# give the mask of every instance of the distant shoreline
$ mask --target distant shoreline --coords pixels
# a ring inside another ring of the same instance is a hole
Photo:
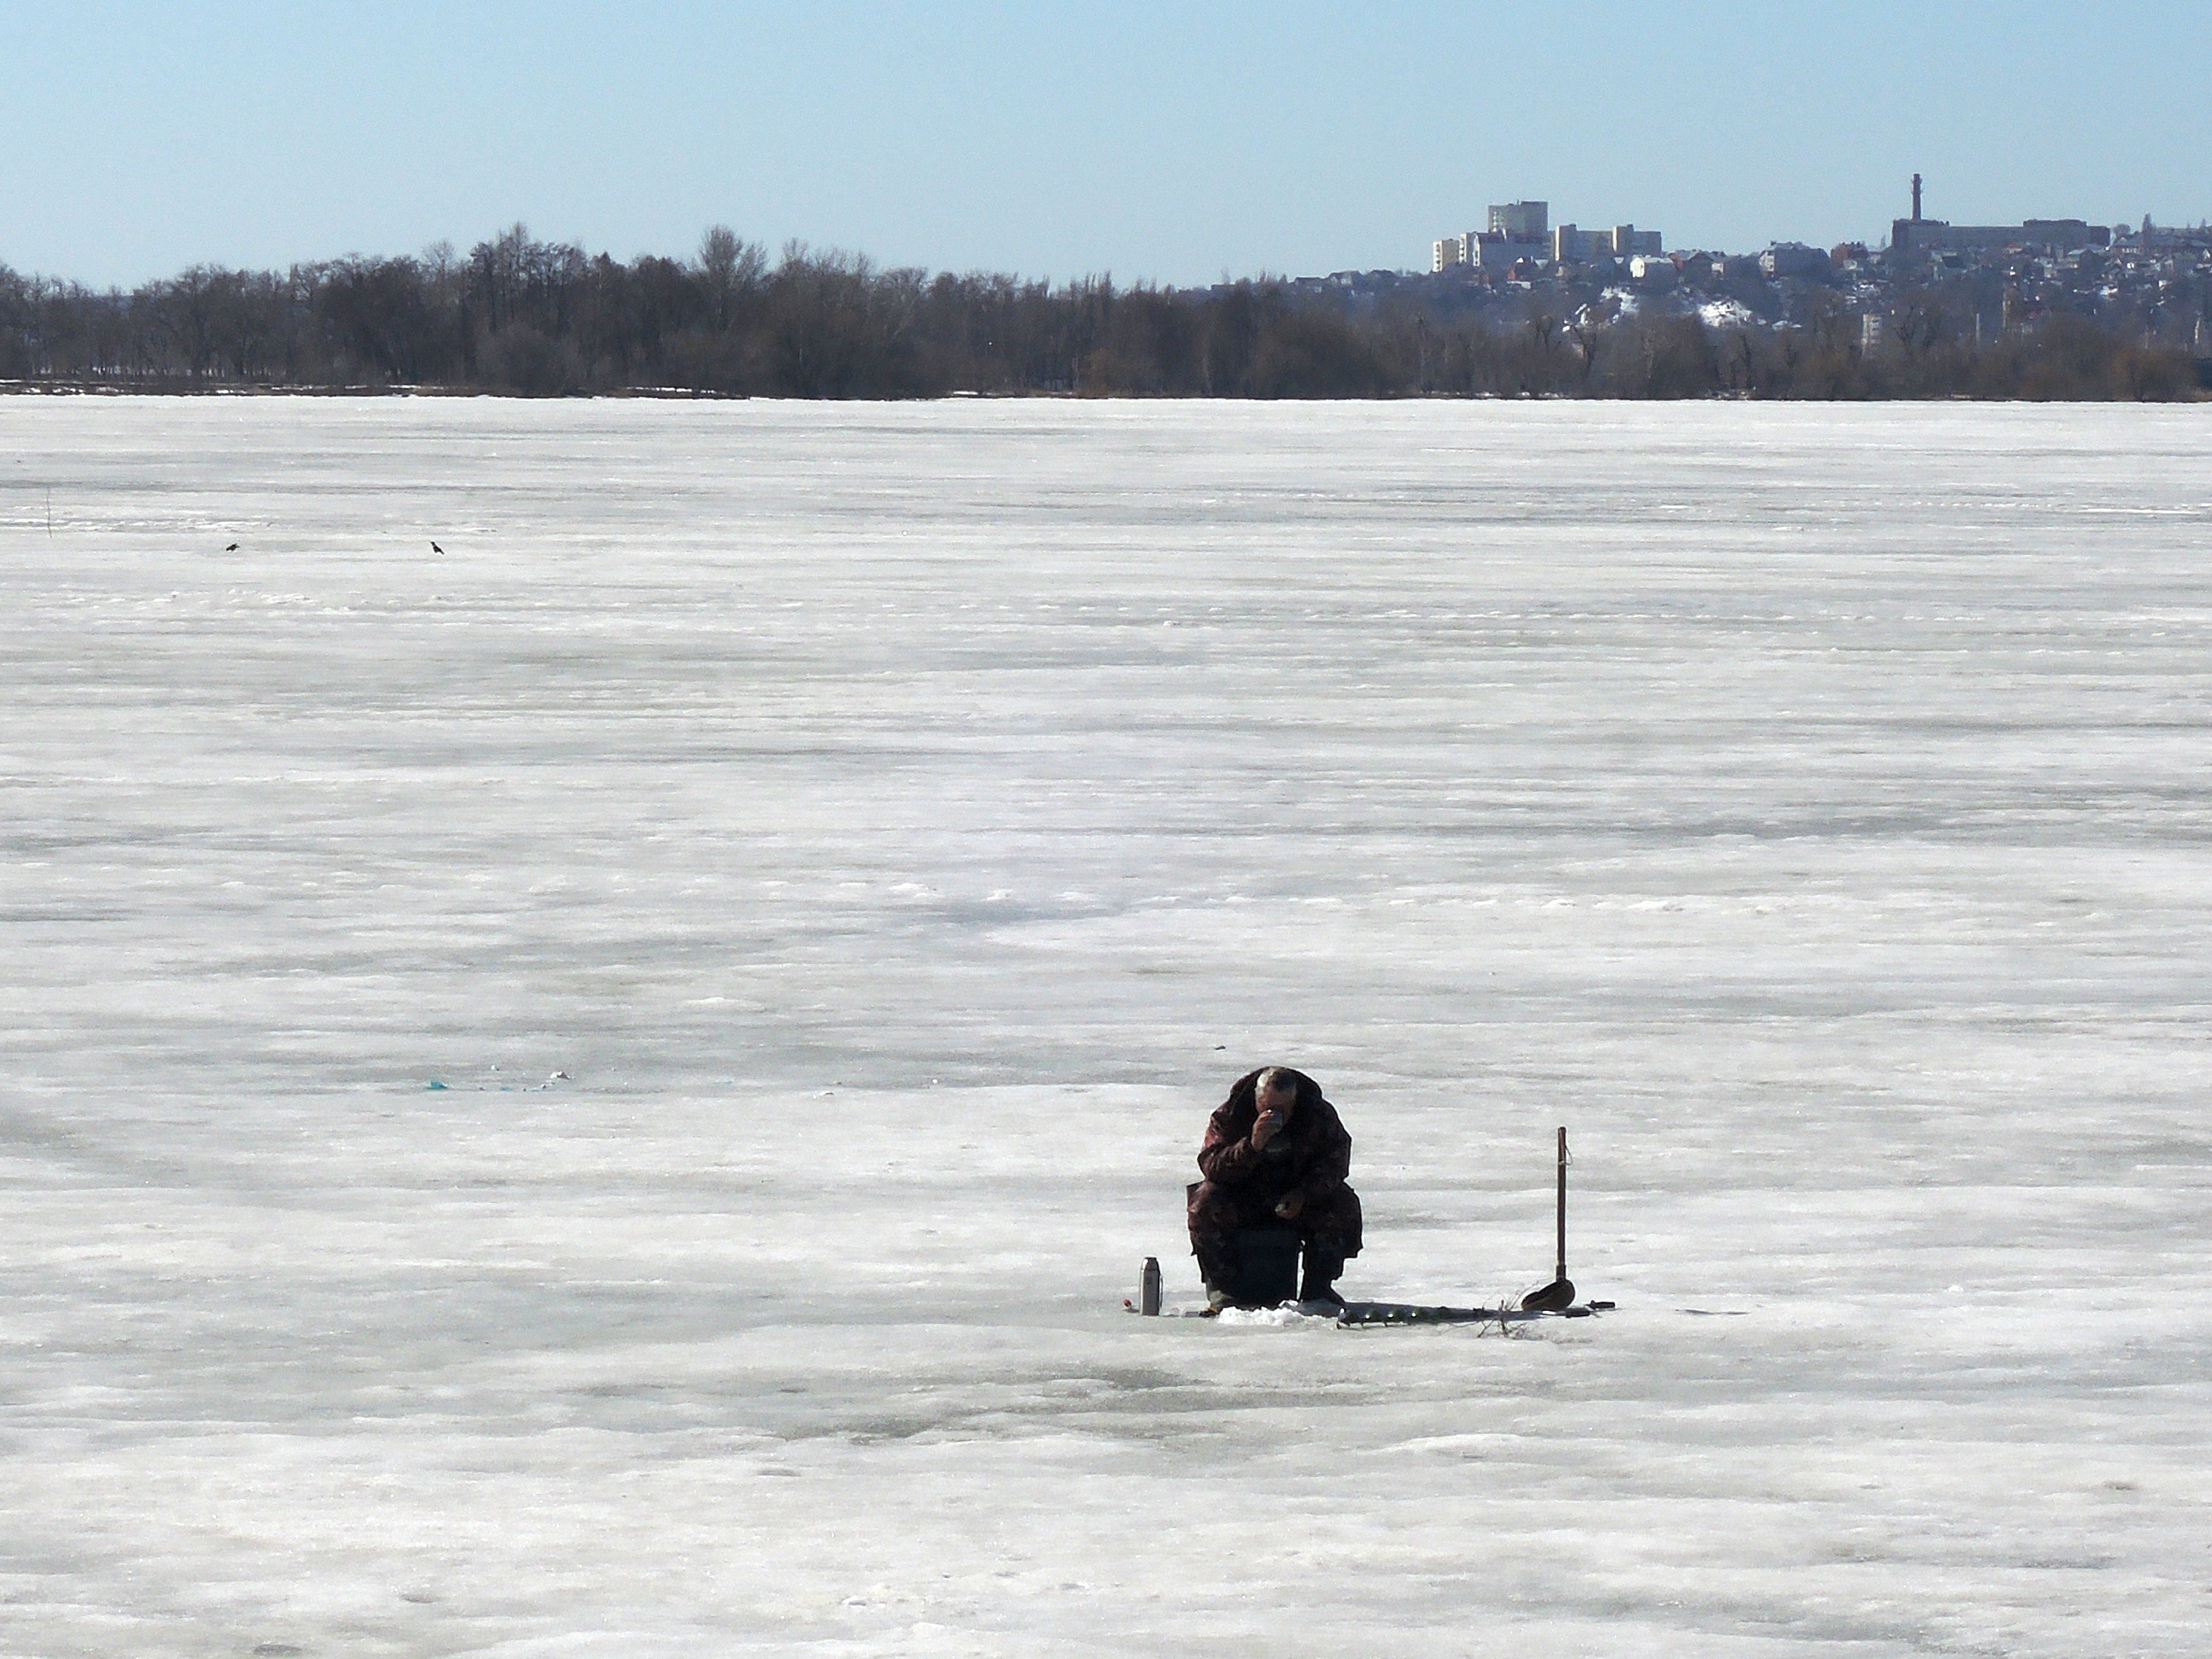
[[[752,400],[754,394],[680,388],[641,387],[550,394],[538,394],[477,386],[282,384],[213,382],[179,385],[171,381],[43,380],[0,380],[0,396],[50,397],[123,396],[195,398],[496,398],[523,401],[611,400],[739,402]],[[977,394],[954,392],[939,396],[973,396]]]
[[[1789,403],[1803,404],[2014,404],[2036,405],[2125,402],[2212,403],[2212,364],[2205,364],[2202,385],[2166,398],[2133,398],[2096,393],[2072,397],[1969,392],[1772,398],[1728,392],[1660,398],[1623,393],[1405,392],[1364,395],[1313,395],[1267,398],[1184,393],[954,390],[932,392],[809,397],[667,388],[623,388],[547,394],[475,386],[404,386],[223,384],[199,385],[0,381],[0,398],[131,398],[365,400],[372,399],[459,401],[489,399],[521,403],[645,402],[694,403],[914,404],[959,401],[1075,403],[1404,404]]]
[[[2197,401],[2212,393],[2212,293],[2194,273],[2105,299],[2015,283],[1991,300],[1998,274],[1900,276],[1876,290],[1821,257],[1826,274],[1755,275],[1739,261],[1680,257],[1629,287],[1607,266],[1563,266],[1549,282],[1483,283],[1369,272],[1374,282],[1249,277],[1194,289],[880,267],[864,257],[790,246],[778,259],[716,227],[690,260],[645,254],[628,262],[533,239],[519,225],[461,257],[442,245],[418,258],[350,258],[257,271],[203,265],[125,293],[0,270],[0,392],[45,395],[468,396],[903,400],[952,397],[1365,400],[1409,398],[1820,401]]]

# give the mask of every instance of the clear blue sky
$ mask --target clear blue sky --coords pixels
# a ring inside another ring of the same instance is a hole
[[[2191,222],[2212,216],[2212,3],[1827,5],[1297,3],[757,4],[197,4],[10,2],[1,13],[0,263],[100,284],[134,283],[198,262],[263,266],[345,253],[410,253],[441,239],[465,248],[514,222],[597,252],[690,253],[715,222],[776,249],[788,238],[866,252],[886,264],[1200,283],[1232,273],[1425,265],[1431,238],[1478,224],[1489,201],[1546,198],[1557,221],[1660,228],[1670,246],[1753,249],[1776,239],[1880,240],[1922,170],[1931,216],[1979,223],[2056,216]]]

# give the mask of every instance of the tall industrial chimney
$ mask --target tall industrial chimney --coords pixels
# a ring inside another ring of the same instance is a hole
[[[1922,177],[1917,171],[1911,178],[1911,221],[1917,223],[1922,221]]]

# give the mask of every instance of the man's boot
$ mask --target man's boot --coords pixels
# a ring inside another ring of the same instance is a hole
[[[1303,1252],[1301,1291],[1299,1297],[1300,1303],[1322,1303],[1340,1310],[1345,1306],[1344,1299],[1334,1289],[1334,1281],[1340,1277],[1345,1267],[1345,1256],[1326,1240],[1316,1238],[1307,1243]]]
[[[1224,1287],[1233,1275],[1231,1266],[1234,1242],[1218,1235],[1193,1236],[1193,1249],[1206,1296],[1208,1314],[1215,1314],[1231,1304],[1230,1294]]]

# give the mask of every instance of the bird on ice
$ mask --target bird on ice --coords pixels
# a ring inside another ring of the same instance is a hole
[[[240,550],[240,544],[234,542],[227,545],[224,550],[228,552],[234,552]]]
[[[430,544],[434,552],[442,556],[445,550],[434,540]]]

